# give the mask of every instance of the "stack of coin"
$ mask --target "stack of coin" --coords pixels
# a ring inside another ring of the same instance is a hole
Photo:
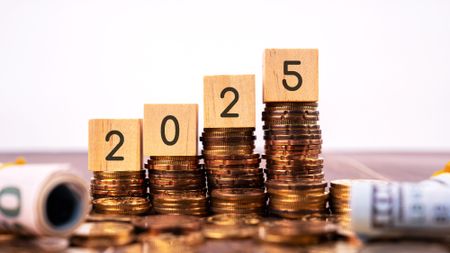
[[[124,215],[131,214],[140,214],[145,213],[149,210],[150,206],[148,199],[148,181],[146,178],[146,170],[142,170],[138,171],[95,171],[91,180],[91,193],[93,200],[93,208],[95,212],[107,214],[120,214]]]
[[[264,171],[259,167],[260,159],[259,154],[253,154],[255,146],[254,142],[256,138],[254,135],[254,128],[205,128],[200,139],[203,144],[203,155],[206,168],[209,189],[224,188],[262,188],[264,185]]]
[[[325,213],[327,210],[326,205],[328,197],[328,193],[326,190],[327,183],[324,181],[315,182],[317,181],[292,181],[270,180],[266,182],[267,190],[269,197],[269,213],[285,218],[294,219],[304,218],[305,216],[318,215]]]
[[[287,103],[266,103],[265,109],[262,114],[262,118],[264,122],[265,157],[267,164],[267,171],[268,179],[277,179],[287,181],[304,181],[309,180],[322,181],[324,177],[323,170],[323,160],[319,158],[322,143],[320,126],[318,124],[318,116],[317,103],[308,102],[302,103],[285,102]]]
[[[330,199],[329,204],[331,212],[337,216],[337,219],[340,225],[347,228],[350,226],[351,218],[350,200],[350,196],[351,180],[341,179],[339,180],[334,180],[330,182]]]
[[[245,214],[258,214],[262,215],[264,211],[265,207],[266,199],[265,194],[263,189],[255,188],[225,188],[221,189],[214,189],[211,193],[211,208],[214,213]]]
[[[337,235],[337,227],[331,223],[324,221],[315,220],[313,221],[304,221],[282,220],[278,220],[276,221],[266,221],[260,224],[258,233],[260,241],[270,243],[275,243],[296,246],[307,246],[317,244],[332,239]]]
[[[326,198],[325,187],[316,188],[316,185],[323,185],[324,175],[323,170],[323,160],[320,156],[322,143],[320,126],[318,124],[319,113],[317,109],[317,103],[313,102],[274,102],[272,103],[266,103],[265,109],[262,114],[265,144],[265,153],[267,177],[268,181],[266,185],[270,190],[289,188],[291,183],[295,190],[293,193],[302,195],[298,197],[288,195],[282,195],[274,194],[269,191],[271,212],[275,214],[284,214],[281,216],[298,217],[299,213],[294,206],[301,202],[314,202],[318,210],[322,210],[322,206],[326,205]],[[314,189],[314,195],[308,197],[308,189]],[[316,212],[312,208],[309,213]],[[301,209],[306,214],[308,210]],[[292,210],[292,215],[287,211]],[[279,209],[283,206],[282,210]]]
[[[149,170],[150,191],[154,210],[158,213],[163,214],[179,214],[203,216],[207,215],[208,200],[206,196],[206,190],[205,173],[202,167],[199,163],[199,156],[151,156],[146,166]]]

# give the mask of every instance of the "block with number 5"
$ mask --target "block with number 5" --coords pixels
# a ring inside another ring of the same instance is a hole
[[[263,85],[263,102],[313,102],[318,101],[318,49],[266,49],[264,54]]]

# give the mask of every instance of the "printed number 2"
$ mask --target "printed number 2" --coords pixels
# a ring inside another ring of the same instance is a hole
[[[234,105],[238,102],[239,98],[239,94],[237,90],[235,88],[231,87],[227,87],[223,89],[220,95],[220,96],[222,99],[224,98],[226,93],[228,92],[232,92],[234,94],[234,98],[231,102],[224,110],[220,115],[223,118],[235,118],[239,117],[239,114],[237,113],[229,113],[229,112]]]
[[[302,85],[302,76],[298,72],[291,70],[289,70],[289,65],[299,65],[302,63],[299,61],[284,61],[283,66],[284,75],[291,75],[296,77],[297,79],[297,84],[293,85],[295,86],[291,86],[287,83],[286,79],[283,79],[282,81],[284,88],[290,91],[295,91],[299,89]]]
[[[109,161],[123,161],[125,157],[121,156],[114,156],[115,154],[120,148],[124,143],[124,136],[121,132],[116,130],[113,130],[107,133],[105,140],[108,142],[109,142],[112,135],[117,135],[119,138],[119,142],[111,151],[106,157],[106,160]]]

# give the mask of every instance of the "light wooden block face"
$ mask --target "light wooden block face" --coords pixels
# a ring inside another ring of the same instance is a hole
[[[198,134],[198,104],[148,104],[144,106],[144,156],[197,156]]]
[[[93,119],[89,121],[89,136],[88,159],[88,168],[92,171],[136,171],[142,169],[142,121],[139,119]]]
[[[264,56],[263,83],[263,102],[284,102],[286,101],[297,102],[318,101],[318,49],[266,49]]]
[[[230,128],[251,127],[255,127],[255,75],[222,75],[218,76],[204,76],[204,128]]]

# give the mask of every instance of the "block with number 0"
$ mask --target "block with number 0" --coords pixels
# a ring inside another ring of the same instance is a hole
[[[263,102],[309,102],[318,101],[318,49],[266,49],[264,55],[263,84]]]
[[[204,76],[204,128],[232,128],[255,127],[255,75],[220,75],[218,76]]]
[[[88,158],[88,168],[92,171],[136,171],[142,169],[142,123],[141,119],[93,119],[89,121],[89,135]]]
[[[144,109],[144,156],[197,156],[198,130],[198,104],[145,104]]]

